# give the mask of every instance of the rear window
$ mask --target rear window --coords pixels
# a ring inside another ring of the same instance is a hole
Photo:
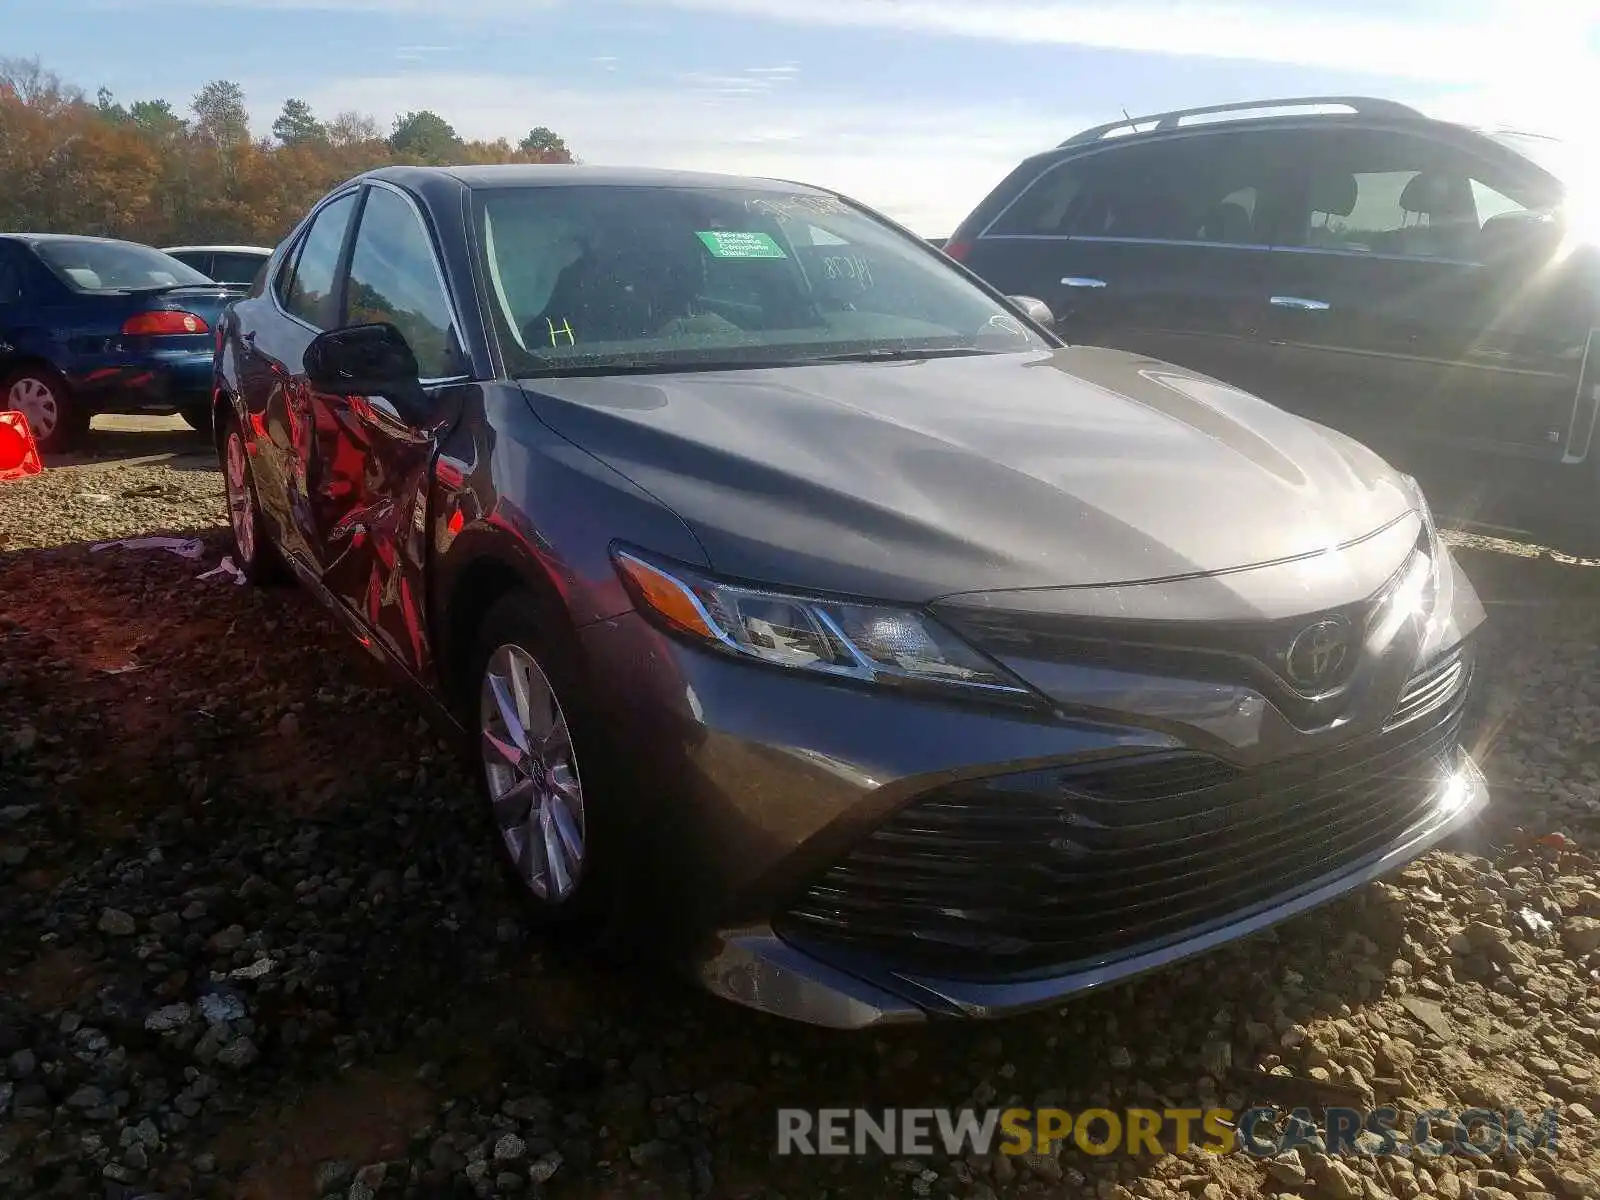
[[[68,239],[35,242],[36,253],[54,273],[75,290],[87,293],[98,293],[210,284],[212,280],[172,256],[154,248],[133,243]]]
[[[227,252],[219,252],[214,255],[211,271],[211,277],[220,283],[247,285],[252,283],[267,260],[265,256],[243,254]]]

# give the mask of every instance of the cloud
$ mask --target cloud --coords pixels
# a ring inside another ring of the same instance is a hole
[[[682,73],[673,77],[676,82],[688,88],[704,91],[723,97],[755,96],[764,94],[791,82],[800,68],[790,65],[773,67],[755,67],[737,71],[720,73],[696,72]]]
[[[1348,1],[1298,7],[1255,0],[994,0],[853,0],[849,3],[799,3],[794,0],[663,0],[681,10],[798,24],[898,30],[915,34],[1249,60],[1414,79],[1491,81],[1511,71],[1568,66],[1595,59],[1587,44],[1600,26],[1591,6],[1563,0],[1470,0],[1407,9],[1402,3],[1367,9]]]
[[[443,9],[436,0],[207,0],[207,7],[214,10],[223,8],[367,13],[387,15],[418,15],[441,19],[496,20],[530,22],[542,19],[549,9],[561,6],[565,0],[460,0]],[[161,8],[192,7],[187,0],[88,0],[87,8],[134,10]]]
[[[460,47],[445,45],[403,45],[395,48],[395,58],[402,62],[421,62],[432,56],[456,52]]]
[[[514,76],[467,75],[450,72],[411,72],[363,77],[333,77],[321,86],[301,90],[318,113],[355,109],[374,114],[383,125],[399,112],[426,108],[445,113],[463,137],[496,138],[542,123],[556,129],[587,163],[656,166],[795,179],[838,189],[930,236],[945,235],[1022,157],[1059,141],[1064,131],[1092,123],[1088,117],[1054,112],[1045,119],[1022,105],[869,103],[822,95],[799,106],[782,87],[731,94],[713,87],[562,88]],[[264,79],[246,85],[263,112],[276,112],[281,86]]]

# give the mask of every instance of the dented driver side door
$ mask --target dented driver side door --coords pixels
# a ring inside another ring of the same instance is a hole
[[[458,325],[439,262],[434,238],[421,209],[409,195],[388,183],[372,183],[365,189],[347,270],[342,328],[385,321],[401,330],[416,356],[429,406],[423,414],[403,413],[382,396],[347,396],[314,390],[311,399],[315,443],[313,518],[324,564],[323,584],[379,646],[422,681],[434,670],[425,610],[429,486],[440,440],[455,422],[468,375],[458,344]]]

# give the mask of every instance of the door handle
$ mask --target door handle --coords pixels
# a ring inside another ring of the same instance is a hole
[[[1331,307],[1329,303],[1324,301],[1293,296],[1273,296],[1270,300],[1271,305],[1278,307],[1306,311],[1327,311]]]
[[[1075,288],[1102,289],[1108,286],[1104,280],[1087,277],[1066,277],[1060,280],[1062,286]]]

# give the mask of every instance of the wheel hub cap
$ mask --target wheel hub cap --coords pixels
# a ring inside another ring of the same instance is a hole
[[[486,781],[496,822],[520,879],[539,898],[557,903],[571,894],[581,877],[585,859],[585,817],[582,785],[565,715],[544,673],[530,654],[516,645],[506,645],[492,655],[480,687],[481,742]]]
[[[237,432],[231,432],[227,438],[225,483],[230,523],[238,551],[246,566],[254,560],[254,519],[252,494],[249,485],[245,453],[242,438]]]
[[[59,404],[52,390],[44,381],[30,376],[16,381],[9,389],[6,408],[24,413],[34,437],[43,440],[51,435],[59,419]]]

